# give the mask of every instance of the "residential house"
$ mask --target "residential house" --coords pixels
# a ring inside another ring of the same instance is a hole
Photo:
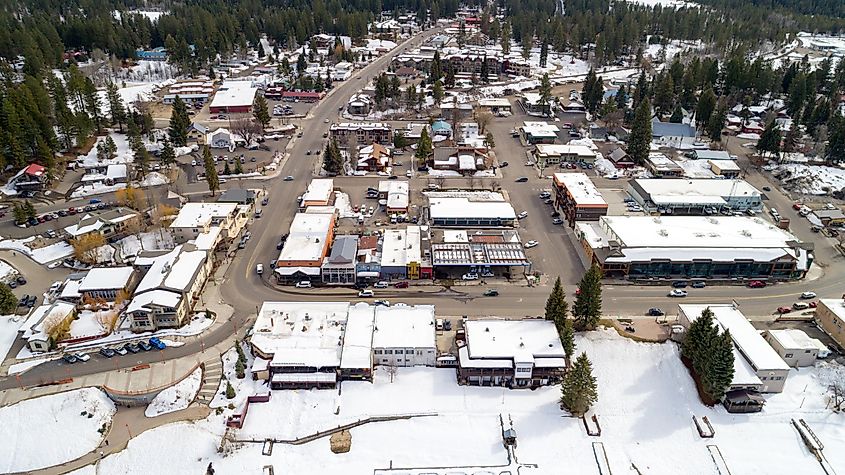
[[[392,166],[391,151],[386,147],[378,143],[374,143],[363,147],[358,151],[357,170],[382,172]]]
[[[519,103],[527,114],[534,116],[551,116],[551,102],[542,103],[541,95],[538,93],[532,93],[523,93],[522,97],[519,98]]]
[[[78,223],[65,227],[64,230],[70,238],[78,239],[93,233],[102,235],[107,241],[112,242],[120,239],[126,236],[140,225],[141,218],[138,213],[128,208],[120,207],[98,213],[85,213]]]
[[[629,156],[625,150],[620,147],[616,147],[608,156],[608,159],[612,162],[617,169],[624,169],[631,168],[635,166],[633,159]]]
[[[188,140],[195,142],[200,145],[204,145],[209,132],[209,128],[202,124],[195,122],[189,127],[188,134]]]
[[[196,239],[200,234],[212,232],[212,227],[219,227],[221,231],[219,236],[220,240],[231,240],[238,236],[248,220],[248,208],[242,207],[235,203],[209,203],[197,202],[195,203],[185,203],[174,220],[169,227],[177,244],[181,244]]]
[[[444,120],[438,119],[431,124],[432,140],[437,141],[436,137],[441,137],[442,139],[447,140],[452,138],[453,132],[452,128],[450,124]]]
[[[205,142],[210,148],[221,149],[226,149],[232,151],[236,147],[234,136],[228,129],[222,128],[218,128],[214,131],[207,134],[206,133]]]
[[[43,190],[48,182],[48,174],[46,168],[38,164],[32,163],[21,170],[9,180],[9,185],[14,187],[17,192],[31,191],[39,191]]]
[[[365,116],[369,115],[372,110],[373,102],[369,95],[361,93],[359,93],[352,96],[349,100],[346,108],[348,113],[352,115]]]
[[[77,315],[76,307],[73,303],[57,300],[51,303],[42,305],[34,309],[19,330],[21,337],[27,341],[26,345],[30,351],[38,353],[50,351],[56,343],[51,335],[52,328],[63,327],[68,328]]]
[[[224,191],[218,198],[217,203],[233,203],[238,205],[249,206],[254,205],[256,197],[256,191],[248,189],[233,188]]]

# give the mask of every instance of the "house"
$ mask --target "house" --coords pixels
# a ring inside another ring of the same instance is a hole
[[[430,192],[426,193],[429,203],[429,214],[432,224],[436,226],[465,227],[474,227],[478,226],[487,227],[513,226],[516,219],[516,214],[512,206],[501,193],[486,191],[456,191],[454,192]]]
[[[689,124],[662,122],[655,118],[652,122],[652,136],[653,140],[663,146],[679,148],[685,145],[692,145],[695,141],[696,135],[696,131],[695,127]]]
[[[397,304],[390,307],[379,306],[375,307],[375,323],[372,336],[372,344],[373,360],[377,365],[401,367],[414,366],[434,366],[437,353],[435,338],[435,311],[433,305],[421,305],[411,306],[403,304]]]
[[[616,147],[608,156],[608,159],[612,162],[617,169],[622,169],[631,168],[635,166],[633,159],[629,156],[625,150],[620,147]]]
[[[742,171],[739,165],[733,160],[711,160],[713,159],[707,161],[710,167],[710,169],[715,175],[727,178],[735,178],[739,176]]]
[[[586,145],[554,144],[538,143],[535,148],[534,154],[535,162],[539,164],[543,167],[553,164],[565,163],[594,163],[597,158],[597,153]]]
[[[406,66],[401,66],[394,71],[397,77],[411,79],[418,77],[420,75],[420,71],[415,68]]]
[[[353,123],[332,123],[329,129],[331,137],[337,140],[340,145],[346,145],[349,136],[354,136],[358,144],[366,144],[377,143],[386,144],[392,142],[393,135],[393,129],[389,124],[381,123],[374,123],[357,122]]]
[[[78,239],[91,234],[100,234],[109,242],[123,238],[139,225],[141,219],[138,213],[128,208],[117,207],[113,209],[94,214],[95,213],[85,213],[77,224],[70,225],[64,228],[65,233],[70,237],[74,239]]]
[[[140,60],[153,61],[167,61],[168,57],[166,49],[162,47],[159,47],[148,50],[141,48],[135,49],[135,55],[136,59]]]
[[[233,134],[227,129],[221,127],[205,135],[205,142],[210,148],[221,149],[226,149],[230,151],[234,150],[235,146],[236,146]]]
[[[742,390],[764,393],[779,393],[783,391],[790,368],[737,308],[732,304],[680,304],[679,309],[678,321],[687,331],[694,320],[701,316],[704,310],[709,308],[713,315],[714,324],[720,332],[729,331],[734,345],[734,377],[729,387],[729,391]]]
[[[813,263],[813,243],[804,243],[787,231],[774,226],[762,219],[745,216],[665,216],[601,216],[598,222],[577,221],[575,235],[582,245],[587,261],[599,265],[606,277],[650,280],[680,278],[734,280],[741,281],[746,279],[793,280],[803,278]]]
[[[592,123],[589,127],[588,134],[590,139],[596,141],[607,141],[609,133],[606,127],[598,126]]]
[[[42,305],[33,310],[19,329],[22,338],[27,341],[26,346],[33,352],[46,352],[53,348],[56,343],[51,335],[52,328],[69,328],[71,323],[75,319],[77,314],[75,305],[61,300],[57,300],[49,304]]]
[[[792,367],[798,367],[813,366],[818,358],[819,350],[817,343],[804,332],[797,329],[783,329],[781,330],[767,330],[764,334],[764,338],[787,364]]]
[[[656,177],[679,177],[683,175],[684,169],[679,165],[664,154],[652,152],[648,156],[645,163],[646,169]]]
[[[475,174],[477,170],[482,170],[487,168],[487,157],[472,148],[437,147],[434,151],[434,157],[432,163],[432,167],[436,170],[448,170],[457,172],[463,175],[471,175]]]
[[[571,114],[586,114],[587,110],[585,105],[578,101],[570,101],[565,104],[562,104],[562,109],[564,113]]]
[[[139,256],[135,266],[146,271],[125,311],[130,319],[130,329],[135,332],[152,331],[163,328],[178,328],[191,319],[189,317],[211,272],[213,264],[207,251],[196,249],[192,244],[179,245],[167,253],[152,257]]]
[[[553,144],[557,141],[560,130],[558,126],[544,122],[535,122],[525,121],[520,128],[520,130],[526,142],[531,145],[542,144]]]
[[[529,93],[523,93],[519,99],[519,103],[528,115],[537,116],[547,116],[551,115],[551,105],[550,101],[543,103],[542,102],[541,94],[528,92]]]
[[[480,98],[477,103],[479,109],[488,111],[496,115],[503,114],[512,114],[512,106],[510,102],[507,98],[491,98]]]
[[[816,309],[814,319],[817,325],[835,341],[840,348],[845,348],[845,299],[820,299]]]
[[[378,143],[374,143],[363,147],[358,151],[357,170],[372,171],[383,171],[392,166],[391,155],[391,151],[386,147]]]
[[[176,243],[181,244],[196,239],[201,233],[211,233],[214,226],[221,229],[220,240],[230,240],[238,236],[248,220],[247,210],[235,203],[210,203],[196,202],[194,203],[185,203],[174,220],[169,227]]]
[[[367,116],[372,110],[373,103],[369,95],[361,93],[359,93],[352,96],[349,100],[346,108],[348,113],[352,115]]]
[[[46,168],[33,162],[21,170],[9,180],[9,185],[19,192],[30,191],[39,191],[43,189],[48,182],[48,176]]]
[[[502,320],[485,318],[477,320],[464,320],[464,345],[458,348],[458,380],[460,384],[483,386],[503,386],[511,388],[535,388],[540,386],[557,384],[563,377],[566,366],[565,354],[553,322],[542,320]]]
[[[764,207],[762,193],[746,181],[735,179],[633,179],[628,182],[628,194],[647,210],[675,214],[715,214],[716,210],[728,209],[733,211],[760,210]]]
[[[289,228],[289,235],[278,257],[274,273],[280,282],[291,283],[306,280],[319,280],[323,263],[331,248],[334,236],[335,214],[311,213],[297,213],[294,218]]]
[[[120,298],[124,300],[131,296],[137,282],[137,275],[131,266],[124,267],[108,267],[110,268],[98,267],[92,268],[81,281],[78,288],[83,300],[98,300],[115,301]]]
[[[253,190],[248,189],[232,188],[224,191],[219,197],[217,201],[219,203],[233,203],[239,205],[251,206],[255,204],[256,192]]]
[[[356,271],[358,244],[358,236],[350,235],[340,235],[335,237],[329,255],[324,258],[321,268],[322,281],[324,284],[345,285],[350,285],[355,284],[357,277]]]
[[[453,132],[452,128],[450,124],[444,120],[438,119],[431,124],[432,140],[435,140],[436,137],[441,137],[447,140],[452,138]]]
[[[404,214],[408,212],[409,202],[409,182],[396,180],[383,180],[379,182],[379,200],[386,200],[386,212],[389,214]]]
[[[430,138],[432,134],[430,125],[426,123],[408,123],[404,129],[397,130],[396,134],[401,132],[406,141],[410,144],[415,144],[420,140],[423,130],[426,130]]]
[[[188,134],[188,140],[193,141],[200,145],[204,145],[209,132],[209,128],[202,124],[195,122],[189,127]]]
[[[601,194],[587,175],[583,173],[554,173],[553,182],[555,193],[554,207],[561,210],[570,227],[574,227],[576,221],[596,221],[602,216],[606,216],[608,211],[608,205]]]
[[[236,80],[231,81],[224,81],[215,94],[213,99],[209,106],[209,112],[212,114],[218,114],[222,113],[231,114],[251,114],[253,105],[258,89],[252,85],[251,81]]]

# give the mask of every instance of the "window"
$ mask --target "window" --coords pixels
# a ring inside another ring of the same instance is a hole
[[[374,349],[374,354],[379,355],[383,354],[382,353],[382,350],[378,349],[376,349],[375,351]]]
[[[774,379],[778,381],[784,380],[782,379],[784,378],[779,376],[774,378]]]
[[[793,354],[791,353],[786,353],[784,356],[784,358],[792,358],[793,356]]]
[[[811,350],[805,350],[804,353],[807,354],[811,353]]]
[[[389,350],[384,350],[384,354],[387,355],[391,355],[393,354],[393,350],[391,350],[387,349]]]
[[[516,371],[518,373],[526,373],[531,372],[531,368],[517,368]]]
[[[382,359],[382,363],[385,364],[389,363],[388,362],[388,359],[384,358],[386,359]]]

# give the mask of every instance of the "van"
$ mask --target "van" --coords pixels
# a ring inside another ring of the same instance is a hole
[[[444,328],[444,322],[442,318],[437,318],[436,321],[436,330],[438,331],[442,331]]]
[[[264,268],[263,264],[260,263],[256,265],[256,274],[261,275],[263,274]]]

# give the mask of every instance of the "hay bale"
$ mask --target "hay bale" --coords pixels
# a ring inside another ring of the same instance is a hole
[[[335,433],[331,435],[330,440],[331,451],[336,454],[349,452],[351,445],[351,433],[347,430],[343,430],[343,431]]]

